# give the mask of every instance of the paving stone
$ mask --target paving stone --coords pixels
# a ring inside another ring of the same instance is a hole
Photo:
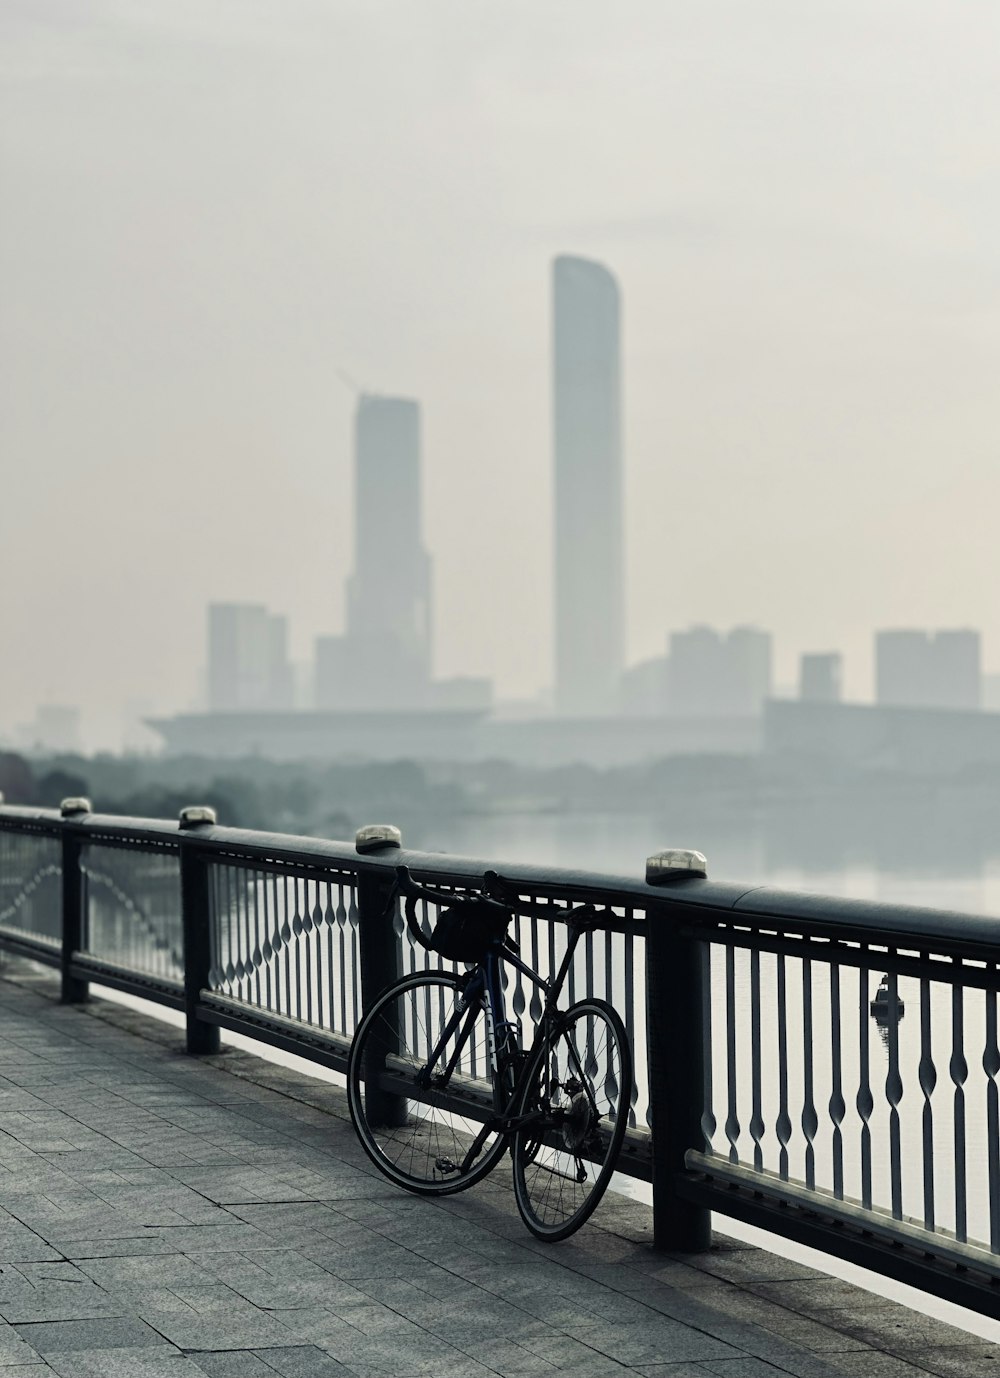
[[[939,1378],[996,1378],[1000,1371],[1000,1347],[972,1339],[972,1344],[955,1347],[930,1346],[914,1351],[901,1350],[900,1356]]]
[[[159,1347],[74,1350],[49,1356],[52,1370],[63,1378],[201,1378],[204,1370],[191,1359],[172,1347]]]
[[[279,1309],[271,1313],[274,1319],[280,1322],[295,1340],[311,1343],[341,1357],[344,1350],[357,1345],[364,1337],[355,1327],[341,1317],[321,1306]]]
[[[126,1348],[163,1344],[162,1336],[136,1316],[18,1324],[12,1327],[20,1338],[44,1357],[65,1350]]]
[[[265,1312],[250,1308],[243,1314],[234,1314],[222,1306],[216,1311],[203,1313],[154,1310],[140,1307],[138,1313],[149,1326],[162,1337],[183,1350],[260,1349],[271,1345],[288,1346],[290,1339],[289,1330]]]
[[[199,1372],[209,1375],[209,1378],[274,1378],[275,1369],[260,1356],[248,1349],[235,1349],[218,1351],[189,1351],[188,1358],[197,1364]]]
[[[778,1367],[762,1359],[744,1356],[740,1358],[703,1364],[703,1372],[716,1378],[786,1378],[787,1373],[796,1371]]]
[[[916,1366],[910,1361],[902,1357],[873,1350],[856,1351],[838,1356],[836,1362],[838,1374],[845,1378],[926,1378],[930,1370],[922,1366]],[[985,1370],[985,1374],[992,1378],[998,1371],[994,1360],[994,1368]],[[975,1375],[975,1368],[970,1371]]]
[[[637,1365],[633,1371],[642,1378],[705,1378],[709,1373],[709,1369],[699,1364],[682,1361],[678,1363],[665,1363],[649,1365]]]
[[[0,1374],[5,1374],[8,1366],[16,1364],[27,1363],[39,1360],[39,1355],[32,1346],[28,1343],[8,1324],[0,1324]]]
[[[263,1355],[272,1370],[285,1378],[331,1378],[350,1373],[349,1369],[315,1346],[297,1346],[283,1349],[279,1348],[270,1349]]]
[[[40,1378],[40,1375],[56,1374],[56,1370],[40,1359],[36,1362],[29,1364],[16,1364],[9,1366],[4,1366],[2,1370],[3,1378]]]
[[[90,1259],[113,1258],[133,1258],[141,1256],[161,1256],[173,1254],[175,1248],[158,1234],[151,1233],[147,1236],[137,1235],[106,1239],[56,1240],[59,1247],[58,1257],[65,1257],[77,1262]]]
[[[609,1324],[568,1327],[569,1333],[592,1349],[613,1358],[628,1366],[661,1362],[668,1360],[702,1361],[733,1357],[738,1353],[732,1346],[680,1323],[672,1323],[656,1318],[644,1324],[622,1326]]]

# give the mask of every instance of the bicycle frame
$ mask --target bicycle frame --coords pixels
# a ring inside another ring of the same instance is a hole
[[[466,1163],[473,1163],[490,1133],[512,1134],[520,1129],[543,1123],[547,1113],[539,1109],[520,1116],[509,1115],[509,1107],[519,1099],[528,1065],[536,1048],[558,1028],[559,1011],[557,1004],[581,934],[587,930],[587,923],[569,920],[570,939],[555,977],[547,982],[509,948],[498,943],[470,973],[462,995],[461,1006],[450,1019],[416,1081],[424,1089],[430,1089],[436,1074],[445,1083],[452,1075],[471,1032],[476,1014],[476,1005],[481,1002],[487,1026],[487,1040],[494,1087],[494,1116],[488,1116],[467,1154]],[[508,962],[545,993],[544,1007],[530,1048],[521,1059],[519,1025],[507,1019],[502,974],[502,963]],[[465,1025],[445,1066],[436,1073],[443,1050],[464,1019]],[[575,1074],[586,1087],[584,1071],[577,1061]]]

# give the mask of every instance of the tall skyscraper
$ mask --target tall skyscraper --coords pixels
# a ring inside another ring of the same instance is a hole
[[[553,263],[553,396],[555,503],[555,701],[559,714],[598,715],[616,711],[624,654],[620,344],[620,295],[615,279],[603,265],[572,256],[559,256]]]
[[[431,629],[430,560],[422,544],[420,480],[420,411],[416,401],[363,394],[359,399],[355,419],[354,569],[347,586],[347,628],[341,652],[327,646],[327,688],[320,691],[320,700],[353,708],[411,708],[425,705],[431,669]]]

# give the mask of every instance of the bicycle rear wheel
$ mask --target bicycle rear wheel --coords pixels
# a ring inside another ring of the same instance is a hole
[[[515,1115],[539,1114],[538,1121],[515,1133],[512,1144],[514,1188],[517,1207],[526,1226],[536,1237],[548,1241],[562,1240],[581,1226],[593,1212],[608,1186],[624,1137],[631,1105],[632,1063],[625,1027],[615,1010],[603,1001],[592,997],[575,1003],[533,1052]]]
[[[507,1147],[504,1136],[492,1132],[483,1139],[474,1158],[467,1159],[486,1119],[497,1107],[489,1052],[485,1011],[478,1000],[465,1007],[460,978],[442,970],[411,974],[386,990],[364,1016],[352,1043],[347,1072],[349,1109],[359,1140],[372,1162],[394,1183],[419,1194],[444,1195],[462,1190],[481,1180],[497,1163]]]

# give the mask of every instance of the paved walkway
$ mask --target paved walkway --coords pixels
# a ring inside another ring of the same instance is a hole
[[[432,1203],[400,1192],[375,1175],[355,1142],[339,1089],[236,1051],[207,1063],[184,1056],[177,1030],[105,1001],[75,1010],[54,1003],[55,986],[10,963],[0,993],[0,1378],[115,1376],[119,1378],[323,1378],[338,1374],[488,1378],[570,1373],[580,1378],[673,1378],[862,1375],[866,1378],[998,1375],[1000,1348],[791,1263],[728,1241],[692,1260],[654,1255],[648,1245],[649,1211],[616,1197],[570,1242],[545,1248],[520,1226],[503,1165],[488,1183],[458,1197]]]

